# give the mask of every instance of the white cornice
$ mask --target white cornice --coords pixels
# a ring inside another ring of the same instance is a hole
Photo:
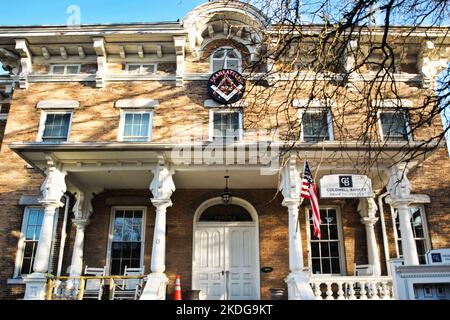
[[[75,109],[79,108],[80,104],[79,101],[73,100],[42,100],[37,104],[37,108],[40,109]]]
[[[118,100],[115,105],[116,108],[125,109],[137,109],[142,108],[146,109],[151,108],[156,108],[160,105],[158,100],[150,99],[121,99],[123,100]]]

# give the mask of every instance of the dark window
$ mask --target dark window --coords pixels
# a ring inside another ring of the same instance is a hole
[[[122,275],[126,265],[129,268],[137,268],[141,267],[142,226],[143,212],[142,210],[136,210],[131,209],[127,210],[116,210],[114,215],[113,234],[113,238],[111,248],[111,275]]]
[[[302,120],[303,134],[303,138],[305,142],[314,142],[326,140],[330,140],[329,131],[329,123],[328,116],[327,112],[308,112],[308,111],[303,114]]]
[[[312,270],[313,274],[341,274],[341,256],[339,248],[341,240],[339,236],[337,217],[337,213],[335,209],[320,209],[321,223],[321,231],[322,237],[320,240],[314,236],[314,230],[311,210],[309,210],[310,232],[310,244],[311,248]]]
[[[68,136],[71,114],[69,113],[59,114],[55,114],[51,113],[52,114],[47,114],[46,119],[44,132],[42,137],[42,141],[49,142],[64,142],[68,140]]]
[[[22,265],[20,272],[21,275],[31,274],[33,271],[33,265],[38,243],[44,214],[43,208],[27,208],[27,213],[24,218],[26,219],[23,232],[25,237],[24,244],[24,251]]]
[[[383,112],[380,116],[381,126],[382,124],[383,138],[384,140],[397,141],[408,141],[407,124],[407,115],[403,112]]]
[[[240,128],[240,111],[232,111],[230,112],[214,112],[213,116],[214,116],[213,120],[214,124],[214,139],[233,140],[240,140],[240,132],[242,128]]]
[[[198,221],[205,222],[242,222],[246,221],[250,222],[253,221],[250,213],[244,208],[240,206],[236,205],[217,205],[207,208],[201,215]]]

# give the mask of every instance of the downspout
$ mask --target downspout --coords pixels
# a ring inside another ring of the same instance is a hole
[[[62,227],[60,245],[58,258],[57,271],[57,277],[61,277],[61,273],[63,258],[64,250],[67,234],[66,230],[67,224],[69,205],[69,203],[70,199],[68,195],[62,195],[65,199],[65,208]]]
[[[388,194],[389,196],[389,192],[385,192],[378,197],[378,205],[380,212],[380,219],[382,230],[383,245],[384,251],[385,260],[388,276],[389,274],[390,277],[391,273],[389,262],[390,258],[389,252],[388,241],[385,222],[384,211],[383,204],[383,200]]]

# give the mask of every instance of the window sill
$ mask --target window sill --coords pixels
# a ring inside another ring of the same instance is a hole
[[[25,283],[23,279],[24,278],[10,278],[12,279],[7,279],[7,284],[10,285],[24,285]]]

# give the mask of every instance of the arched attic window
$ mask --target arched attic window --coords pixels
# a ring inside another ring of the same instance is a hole
[[[241,54],[236,49],[229,47],[222,47],[215,50],[211,56],[211,71],[213,73],[222,69],[231,69],[241,73],[241,67],[242,61]]]

